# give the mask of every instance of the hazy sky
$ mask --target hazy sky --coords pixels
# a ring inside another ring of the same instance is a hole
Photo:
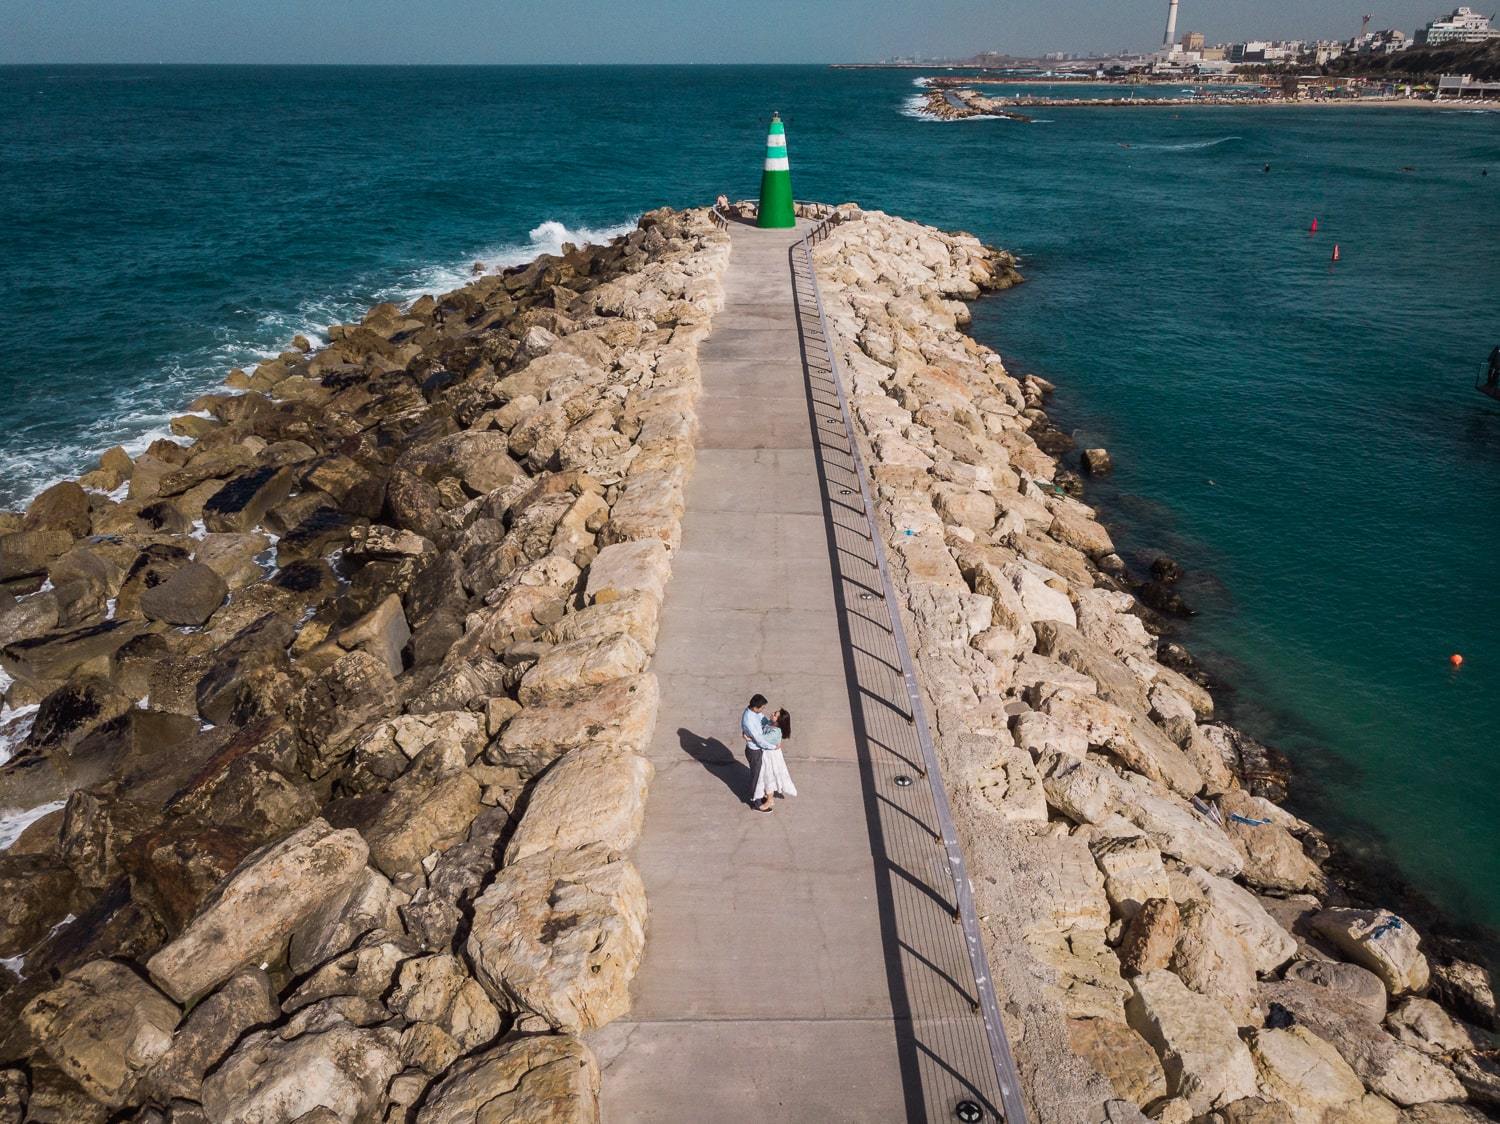
[[[1159,44],[1165,22],[1166,0],[636,0],[0,0],[0,63],[61,62],[507,63],[863,61],[896,54],[965,55],[989,48],[1017,53],[1141,49]],[[1202,30],[1211,41],[1249,38],[1347,38],[1358,30],[1361,13],[1374,13],[1373,27],[1396,26],[1408,32],[1438,13],[1442,0],[1198,0],[1182,0],[1178,30]]]

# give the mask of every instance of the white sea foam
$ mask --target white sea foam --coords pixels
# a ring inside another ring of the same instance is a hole
[[[159,438],[182,442],[170,432],[170,421],[197,395],[221,388],[230,368],[251,368],[285,349],[296,334],[305,335],[315,348],[326,344],[329,325],[357,318],[371,305],[385,301],[406,304],[427,293],[442,294],[473,281],[472,262],[481,261],[490,270],[528,263],[542,253],[559,253],[564,242],[579,245],[602,243],[636,228],[635,219],[627,223],[597,228],[568,226],[556,220],[545,220],[530,231],[527,242],[485,246],[457,261],[425,265],[382,282],[354,281],[346,290],[304,301],[294,308],[266,310],[254,315],[253,327],[241,335],[224,328],[215,346],[171,359],[157,377],[115,390],[113,400],[101,401],[98,420],[85,426],[73,444],[40,448],[10,447],[0,459],[0,481],[8,481],[0,506],[26,504],[58,479],[77,475],[93,466],[104,450],[119,444],[134,458]]]
[[[1181,152],[1203,150],[1242,139],[1237,136],[1229,136],[1207,140],[1169,144],[1139,144],[1133,145],[1134,149],[1148,151]]]
[[[11,759],[15,750],[29,735],[39,708],[38,703],[10,709],[0,706],[0,766]]]
[[[28,810],[0,814],[0,851],[4,851],[14,844],[29,826],[38,820],[64,807],[66,800],[56,800]]]
[[[25,962],[25,955],[5,958],[0,958],[0,966],[9,971],[19,978],[22,976]]]
[[[582,246],[603,243],[636,229],[636,221],[598,229],[584,227],[570,228],[560,222],[548,219],[530,231],[528,244],[505,244],[477,253],[462,263],[430,266],[414,271],[401,281],[377,292],[376,299],[406,304],[428,294],[443,294],[474,281],[473,262],[482,262],[489,272],[528,263],[541,254],[560,254],[565,243]]]

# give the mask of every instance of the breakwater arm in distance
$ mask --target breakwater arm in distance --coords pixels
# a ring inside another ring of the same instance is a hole
[[[475,1105],[518,1119],[597,1120],[599,1070],[581,1034],[624,1013],[645,938],[645,893],[631,860],[652,768],[641,752],[656,720],[657,685],[649,666],[693,459],[700,342],[708,333],[730,244],[705,210],[648,212],[634,231],[603,246],[573,247],[406,306],[379,305],[314,352],[305,340],[232,381],[242,392],[205,396],[141,457],[113,450],[84,477],[48,488],[24,512],[0,513],[0,656],[5,762],[0,767],[0,1102],[32,1119],[407,1120],[472,1119]]]
[[[1379,908],[1355,908],[1314,857],[1326,853],[1317,830],[1278,806],[1285,789],[1262,748],[1215,717],[1214,701],[1181,650],[1155,634],[1097,513],[1068,492],[1053,453],[1068,443],[1047,421],[1044,381],[1010,374],[997,354],[966,335],[967,301],[1015,279],[1013,259],[974,240],[850,206],[814,257],[895,571],[986,935],[987,949],[1034,1120],[1167,1120],[1386,1121],[1483,1118],[1462,1103],[1495,1106],[1497,1084],[1490,1046],[1496,1011],[1486,972],[1460,960],[1429,961],[1415,922]]]

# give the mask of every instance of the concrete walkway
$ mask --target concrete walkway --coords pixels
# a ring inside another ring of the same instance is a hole
[[[876,734],[868,709],[893,710],[879,695],[899,685],[882,659],[885,683],[871,689],[850,651],[872,647],[850,623],[848,572],[862,563],[854,522],[828,502],[836,487],[818,431],[838,415],[804,364],[787,249],[798,234],[735,226],[724,308],[700,354],[704,379],[698,455],[654,663],[663,699],[651,755],[657,770],[637,854],[650,902],[649,938],[630,1016],[590,1036],[604,1072],[604,1115],[608,1122],[953,1120],[959,1098],[994,1103],[982,1036],[970,1005],[972,981],[948,908],[952,890],[929,834],[902,829],[890,819],[921,825],[921,807],[903,808],[883,795],[881,752],[910,774],[910,753],[895,745],[900,732]],[[801,795],[762,815],[747,805],[752,782],[737,724],[746,699],[756,690],[793,712],[795,729],[786,757]],[[894,855],[892,841],[915,838],[914,854]]]

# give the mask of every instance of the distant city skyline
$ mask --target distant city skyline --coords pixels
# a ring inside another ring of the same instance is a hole
[[[284,0],[14,0],[0,9],[0,63],[720,63],[868,61],[891,56],[964,57],[987,51],[1029,55],[1149,50],[1161,44],[1167,0],[1031,0],[926,0],[716,0],[578,0],[565,4],[512,0],[486,5],[456,0],[359,0],[358,4],[314,5]],[[1314,8],[1294,0],[1263,0],[1252,7],[1232,0],[1181,0],[1177,33],[1202,32],[1210,43],[1248,39],[1347,39],[1358,32],[1362,14],[1370,12],[1372,29],[1394,27],[1409,32],[1453,8],[1430,0],[1337,0]]]

